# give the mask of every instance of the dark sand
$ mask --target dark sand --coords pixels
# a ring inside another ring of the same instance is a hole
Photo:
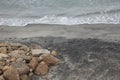
[[[54,67],[49,71],[48,75],[44,76],[47,79],[41,79],[40,77],[34,76],[34,79],[31,80],[120,80],[120,32],[120,25],[85,25],[71,26],[67,26],[47,25],[29,25],[25,27],[0,27],[0,40],[3,41],[11,41],[24,43],[28,45],[33,45],[38,44],[44,47],[44,48],[48,48],[51,50],[55,49],[56,50],[60,52],[60,55],[59,53],[58,58],[62,60],[62,63],[58,66]]]

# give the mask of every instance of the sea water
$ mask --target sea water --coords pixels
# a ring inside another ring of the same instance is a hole
[[[120,22],[120,0],[0,0],[0,25],[15,26],[24,26],[28,24],[52,24],[65,25],[69,25],[86,24],[119,24]]]

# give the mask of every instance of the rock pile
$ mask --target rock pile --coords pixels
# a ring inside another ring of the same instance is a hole
[[[29,47],[23,44],[18,43],[14,43],[6,42],[5,43],[1,42],[0,45],[0,80],[29,80],[31,75],[35,74],[33,75],[43,76],[47,74],[49,70],[50,66],[52,66],[56,65],[60,63],[60,60],[59,59],[55,57],[58,53],[56,51],[52,51],[50,52],[49,50],[40,48],[41,47],[37,47],[35,48]]]

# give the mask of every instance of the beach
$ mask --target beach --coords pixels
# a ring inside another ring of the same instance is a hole
[[[53,67],[46,76],[43,76],[47,79],[41,79],[41,77],[36,76],[35,75],[33,79],[30,80],[119,80],[120,78],[120,25],[118,24],[98,24],[70,25],[57,25],[39,24],[32,24],[24,27],[18,26],[0,26],[0,41],[9,41],[23,43],[27,45],[40,45],[48,49],[56,50],[60,53],[58,57],[62,62],[59,66]]]

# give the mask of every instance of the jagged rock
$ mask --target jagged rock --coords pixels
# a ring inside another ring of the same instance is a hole
[[[2,74],[0,77],[0,80],[5,80]]]
[[[32,57],[32,59],[29,64],[29,67],[33,69],[34,70],[38,64],[38,57]]]
[[[21,62],[16,62],[11,65],[13,67],[17,69],[20,75],[23,74],[27,74],[29,72],[29,68],[27,64],[23,62],[19,61]]]
[[[21,75],[20,78],[20,80],[29,80],[28,76],[26,75]]]
[[[53,50],[51,53],[51,55],[56,56],[58,55],[57,51]]]
[[[10,57],[6,54],[0,53],[0,61],[3,57],[4,58]]]
[[[39,55],[44,53],[49,54],[50,54],[50,51],[46,49],[32,49],[31,52],[32,50],[32,55],[35,56],[39,56]]]
[[[7,52],[7,48],[5,47],[0,47],[0,53],[2,53],[6,54]]]
[[[20,80],[19,74],[17,70],[18,69],[16,69],[12,67],[10,67],[10,68],[6,70],[3,74],[3,75],[6,80]]]
[[[42,76],[47,74],[48,72],[48,66],[45,62],[41,61],[43,62],[40,62],[35,70],[35,72],[34,73],[39,76]]]
[[[43,56],[43,60],[46,64],[51,65],[56,65],[60,63],[61,61],[55,57],[51,55],[47,54]]]

